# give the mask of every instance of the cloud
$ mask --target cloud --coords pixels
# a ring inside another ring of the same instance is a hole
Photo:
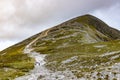
[[[45,0],[47,1],[43,0],[0,0],[0,10],[1,8],[0,17],[0,29],[1,35],[0,33],[0,38],[12,39],[16,38],[20,38],[25,37],[24,35],[28,36],[30,34],[37,33],[40,29],[41,31],[42,26],[45,27],[47,23],[48,24],[52,24],[56,23],[56,24],[63,21],[78,15],[81,15],[97,9],[104,8],[106,8],[116,3],[118,1],[108,0]]]
[[[115,14],[120,9],[116,8],[117,9],[119,9],[115,12],[113,8],[111,11],[111,7],[115,6],[120,3],[120,1],[118,0],[0,0],[0,40],[17,40],[19,41],[28,37],[43,30],[53,26],[70,19],[71,18],[85,14],[90,13],[99,17],[103,19],[103,17],[107,16],[108,17],[108,15],[106,14],[113,12],[113,10]],[[103,20],[108,20],[108,23],[110,19],[110,18],[105,19]],[[118,13],[114,19],[114,20],[116,20]],[[114,14],[112,15],[110,14],[109,16],[114,16]],[[102,17],[100,17],[101,14]],[[120,19],[119,17],[118,21]],[[100,15],[98,15],[99,13]],[[104,11],[105,10],[107,11]],[[104,15],[105,13],[105,16]],[[111,18],[113,19],[112,17]]]

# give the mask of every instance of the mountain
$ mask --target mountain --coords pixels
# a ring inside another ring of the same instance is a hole
[[[65,22],[61,24],[46,30],[31,37],[25,40],[6,49],[0,52],[0,80],[7,80],[11,79],[20,80],[26,80],[30,79],[35,80],[119,80],[120,78],[120,31],[110,27],[105,23],[99,19],[91,15],[87,14],[70,20]]]

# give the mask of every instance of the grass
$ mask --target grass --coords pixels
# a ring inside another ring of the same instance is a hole
[[[5,50],[1,52],[0,53],[0,80],[7,80],[11,79],[10,80],[15,78],[19,76],[21,76],[25,74],[32,69],[33,69],[34,65],[34,59],[33,59],[29,57],[28,56],[28,55],[23,53],[24,48],[25,44],[20,44],[16,45]],[[3,70],[6,69],[5,68],[9,70],[7,71]]]
[[[37,34],[19,43],[9,47],[9,48],[6,49],[0,52],[0,80],[12,80],[17,77],[22,76],[29,72],[30,70],[34,68],[34,64],[35,60],[31,58],[26,54],[23,53],[25,46],[31,42],[33,40],[39,35],[42,33],[38,33],[40,34]],[[8,69],[7,71],[4,69]]]
[[[120,49],[119,44],[120,46],[120,42],[119,40],[117,41],[107,42],[103,42],[99,43],[89,44],[81,45],[77,44],[69,47],[57,49],[58,50],[48,53],[49,55],[47,57],[48,64],[46,66],[48,69],[56,71],[57,70],[63,70],[63,71],[67,68],[72,71],[72,70],[75,71],[73,70],[80,72],[78,73],[75,72],[75,75],[78,76],[84,75],[83,71],[84,72],[88,72],[99,71],[101,67],[105,67],[113,65],[115,63],[116,63],[120,62],[120,59],[118,58],[111,61],[110,57],[112,56],[99,57],[101,55],[109,51],[109,52],[114,51],[119,51]],[[62,61],[64,61],[71,58],[72,57],[74,56],[78,56],[77,60],[74,61],[69,63],[63,64],[62,65]],[[99,48],[98,48],[92,47],[95,45],[107,45],[107,47],[101,48],[100,48],[101,50],[99,51],[98,52]],[[107,64],[107,62],[110,62],[110,64]],[[56,63],[51,63],[54,62],[55,62],[56,60]],[[111,55],[113,56],[115,55]],[[102,65],[103,64],[105,65]]]
[[[25,75],[25,73],[19,70],[8,68],[4,69],[6,68],[2,69],[0,69],[0,80],[12,80],[16,77],[20,76]]]

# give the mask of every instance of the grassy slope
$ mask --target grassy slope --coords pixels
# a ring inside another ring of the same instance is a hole
[[[102,57],[98,57],[102,54],[108,52],[116,51],[120,50],[119,46],[120,42],[119,40],[112,40],[120,37],[118,36],[113,37],[113,35],[109,33],[105,33],[105,31],[101,31],[101,30],[96,28],[97,24],[101,24],[98,22],[92,21],[93,19],[88,18],[91,16],[83,16],[85,17],[76,18],[72,20],[66,22],[51,29],[47,36],[41,39],[40,39],[35,43],[31,46],[33,47],[35,51],[45,54],[49,54],[48,55],[46,58],[47,63],[46,66],[49,69],[54,70],[52,71],[59,70],[64,70],[67,68],[71,70],[77,77],[80,77],[84,74],[80,72],[91,72],[94,70],[100,70],[99,67],[95,67],[89,68],[87,67],[98,65],[100,66],[101,63],[106,63],[110,61],[110,57],[112,56]],[[34,60],[30,58],[25,54],[23,54],[23,50],[26,45],[37,37],[39,34],[36,35],[24,41],[5,50],[1,52],[0,53],[0,78],[3,79],[14,78],[17,76],[23,75],[31,69],[33,68],[33,66]],[[106,64],[102,67],[106,66],[109,66],[116,62],[120,62],[119,57],[111,62],[111,64]],[[74,57],[78,59],[76,61],[76,59],[68,63],[64,63],[64,61],[69,59],[71,58]],[[105,45],[105,47],[99,48],[98,48],[94,46],[98,46],[99,45]],[[106,24],[102,24],[104,26],[106,26]],[[83,66],[83,68],[80,68],[80,66]],[[74,71],[78,71],[79,72],[74,72]]]
[[[48,56],[46,58],[47,63],[46,66],[49,69],[55,71],[70,69],[77,77],[81,77],[85,74],[82,72],[88,72],[99,71],[100,69],[100,67],[107,67],[113,65],[115,63],[116,63],[120,62],[120,59],[118,58],[111,60],[111,56],[115,56],[116,54],[111,55],[103,57],[101,57],[99,56],[108,52],[120,51],[120,40],[107,41],[105,42],[102,41],[94,43],[84,43],[79,42],[79,40],[81,37],[77,35],[77,36],[72,37],[63,39],[57,40],[54,39],[54,41],[45,39],[42,40],[40,44],[40,40],[35,47],[35,45],[34,44],[35,51],[36,51],[40,52],[44,54],[48,54]],[[73,57],[77,57],[76,56],[78,57],[74,60],[64,64],[62,63],[66,60],[68,60]],[[104,46],[102,47],[96,47],[94,46]],[[117,53],[117,55],[120,55],[120,53]],[[93,67],[96,65],[98,65],[97,67]],[[110,62],[110,64],[106,64],[109,62]],[[82,68],[79,67],[82,66]],[[93,66],[92,67],[92,68],[89,67]],[[105,65],[100,65],[103,64]]]
[[[32,36],[32,37],[25,40],[6,49],[0,52],[0,80],[4,80],[13,79],[18,76],[21,76],[28,72],[29,70],[33,69],[34,65],[34,59],[32,59],[29,57],[28,56],[28,55],[23,53],[23,51],[26,45],[37,37],[39,34],[38,34],[34,36]]]
[[[107,67],[112,65],[115,63],[120,62],[120,59],[118,58],[111,60],[111,57],[116,55],[120,55],[120,53],[115,54],[107,56],[101,57],[99,56],[105,53],[110,52],[119,51],[120,49],[120,40],[113,40],[117,38],[111,36],[111,33],[109,36],[107,33],[103,33],[96,29],[97,28],[93,25],[92,25],[85,23],[82,22],[81,17],[79,20],[77,19],[69,22],[65,24],[63,24],[53,28],[52,31],[49,32],[48,36],[45,37],[37,41],[33,46],[34,50],[38,52],[40,52],[44,54],[48,54],[48,56],[46,58],[47,63],[46,66],[47,68],[52,70],[55,71],[70,69],[77,77],[80,77],[84,75],[84,72],[88,72],[99,71],[100,69],[100,67]],[[76,57],[76,59],[67,63],[63,64],[63,62],[72,58],[73,58]],[[104,46],[102,47],[94,47],[96,46]],[[97,67],[93,67],[96,65],[98,65]],[[109,62],[110,62],[110,64],[106,64]],[[86,18],[85,16],[85,20],[87,20]],[[100,65],[103,64],[105,65]],[[80,68],[81,67],[83,68]]]

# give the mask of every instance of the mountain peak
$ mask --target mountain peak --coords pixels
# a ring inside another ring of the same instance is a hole
[[[68,27],[69,25],[69,28],[73,28],[78,27],[76,28],[83,27],[88,27],[89,25],[90,28],[94,28],[98,31],[112,39],[120,39],[120,31],[113,28],[109,26],[104,22],[98,18],[92,15],[88,14],[84,15],[74,18],[59,25],[55,27],[54,26],[52,32],[54,29],[55,28]]]
[[[104,34],[109,36],[110,38],[115,39],[120,39],[120,31],[108,26],[107,24],[98,18],[92,15],[88,14],[85,15],[81,16],[80,16],[74,19],[76,21],[89,26],[93,26],[93,27]]]
[[[94,16],[90,14],[87,14],[83,15],[78,17],[94,17]]]

